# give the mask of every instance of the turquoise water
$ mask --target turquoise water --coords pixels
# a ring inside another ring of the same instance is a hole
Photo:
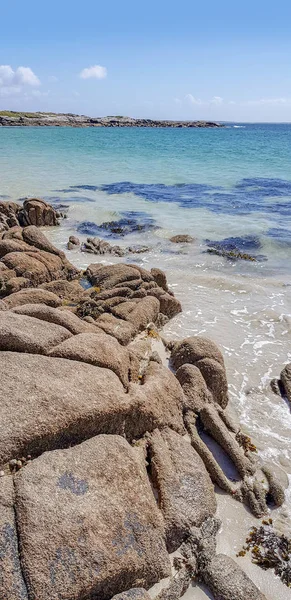
[[[50,190],[50,184],[66,183],[68,185],[108,183],[119,181],[129,181],[137,183],[202,183],[228,187],[247,177],[290,179],[290,157],[291,125],[251,124],[239,127],[228,126],[224,129],[158,129],[138,128],[120,129],[98,128],[94,129],[48,128],[0,128],[0,155],[1,185],[3,192],[9,193],[15,184],[15,170],[23,179],[24,193],[41,192],[39,185],[44,186],[44,191]]]
[[[55,203],[68,205],[76,227],[85,220],[98,225],[129,212],[133,218],[154,218],[160,238],[171,233],[192,233],[203,246],[205,239],[220,241],[226,238],[252,236],[253,240],[238,240],[238,249],[269,259],[265,265],[257,266],[258,271],[270,274],[276,270],[287,271],[286,258],[291,254],[291,163],[291,125],[248,124],[239,126],[229,125],[223,129],[118,129],[100,128],[92,129],[56,128],[0,128],[0,196],[17,199],[29,196],[41,196]]]

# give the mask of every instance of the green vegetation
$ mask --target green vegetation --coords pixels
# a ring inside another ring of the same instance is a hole
[[[19,112],[13,111],[8,111],[2,110],[4,111],[0,111],[0,117],[13,117],[18,118],[22,117],[33,118],[38,118],[40,115],[40,113]]]

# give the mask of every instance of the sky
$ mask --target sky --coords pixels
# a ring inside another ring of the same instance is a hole
[[[291,0],[191,0],[169,1],[159,0],[142,2],[127,0],[69,2],[65,0],[22,1],[16,0],[11,4],[5,3],[1,8],[0,53],[0,110],[68,112],[93,116],[118,115],[161,119],[272,122],[291,122]]]

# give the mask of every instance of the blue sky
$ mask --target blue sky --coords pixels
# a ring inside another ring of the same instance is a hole
[[[127,0],[100,2],[84,0],[74,4],[65,0],[16,2],[1,7],[0,66],[0,109],[72,112],[96,116],[120,114],[138,117],[184,119],[204,119],[246,121],[291,121],[291,2],[287,0],[251,0],[237,1],[215,0],[170,2],[149,0],[142,2]]]

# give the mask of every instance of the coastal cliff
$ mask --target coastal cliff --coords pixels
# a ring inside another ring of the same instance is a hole
[[[45,126],[78,127],[141,127],[162,128],[166,127],[175,128],[218,128],[224,126],[215,122],[199,121],[178,121],[164,120],[136,119],[129,117],[121,116],[91,117],[69,113],[67,114],[43,113],[39,112],[35,113],[18,112],[10,111],[0,111],[0,126]]]

